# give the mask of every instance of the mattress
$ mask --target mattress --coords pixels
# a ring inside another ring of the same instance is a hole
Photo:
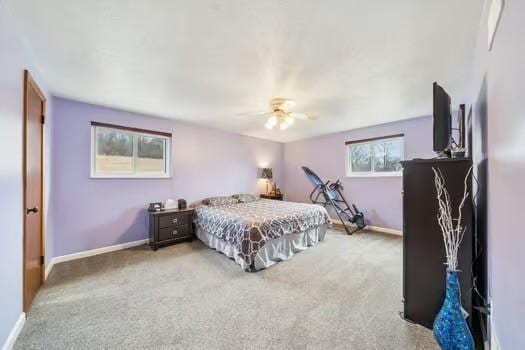
[[[195,217],[198,238],[210,247],[218,250],[233,258],[246,270],[256,270],[270,266],[276,261],[287,259],[297,252],[322,240],[327,226],[330,222],[326,209],[319,205],[269,200],[264,199],[246,203],[241,203],[213,206],[200,205],[195,210]],[[271,242],[272,246],[266,246]]]

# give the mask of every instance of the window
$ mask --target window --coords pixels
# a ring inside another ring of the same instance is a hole
[[[355,141],[346,142],[346,172],[347,176],[400,176],[402,171],[400,162],[404,159],[404,136],[403,134],[389,136]]]
[[[92,140],[91,155],[91,177],[100,178],[166,178],[170,176],[170,164],[171,134],[167,133],[131,128],[108,124],[92,122],[91,127]]]

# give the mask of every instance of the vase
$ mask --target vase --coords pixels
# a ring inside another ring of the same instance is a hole
[[[474,341],[468,325],[463,315],[460,296],[460,285],[457,271],[447,271],[446,284],[446,295],[443,305],[434,322],[433,327],[434,335],[442,350],[475,350]]]

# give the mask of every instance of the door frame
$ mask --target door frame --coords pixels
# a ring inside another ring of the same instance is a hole
[[[44,199],[45,171],[44,129],[46,114],[46,98],[42,91],[31,75],[27,68],[24,72],[23,116],[23,202],[23,206],[22,210],[23,216],[23,302],[24,313],[31,306],[27,304],[25,293],[26,289],[26,248],[27,244],[26,239],[26,211],[27,205],[26,201],[27,187],[27,129],[29,112],[28,105],[28,87],[33,88],[40,98],[42,102],[41,146],[41,189],[40,193],[41,203],[41,255],[43,259],[41,266],[41,283],[43,284],[45,280],[45,262],[46,250],[45,217],[46,209]]]

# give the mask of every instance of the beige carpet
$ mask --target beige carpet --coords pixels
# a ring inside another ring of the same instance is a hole
[[[37,296],[14,349],[405,349],[438,349],[430,331],[401,320],[398,313],[402,308],[402,240],[398,237],[373,233],[362,233],[351,236],[332,230],[320,244],[298,254],[292,259],[256,273],[246,273],[230,259],[206,247],[197,240],[153,251],[140,247],[56,265],[48,281]]]

